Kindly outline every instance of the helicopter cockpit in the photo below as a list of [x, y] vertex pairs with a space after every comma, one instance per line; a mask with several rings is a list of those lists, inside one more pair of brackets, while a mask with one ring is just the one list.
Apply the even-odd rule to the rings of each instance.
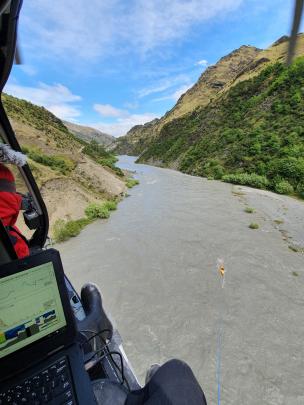
[[[2, 193], [12, 192], [19, 196], [21, 203], [12, 229], [1, 218], [1, 200], [0, 204], [0, 293], [1, 291], [1, 279], [8, 283], [11, 278], [20, 275], [21, 270], [25, 271], [45, 264], [44, 255], [49, 258], [54, 255], [54, 273], [57, 278], [60, 292], [65, 291], [70, 313], [72, 314], [75, 329], [77, 346], [81, 353], [83, 369], [92, 384], [98, 403], [111, 404], [138, 403], [136, 402], [126, 402], [127, 394], [142, 389], [124, 351], [121, 336], [103, 307], [101, 292], [95, 284], [89, 282], [83, 286], [80, 293], [75, 290], [71, 281], [65, 276], [56, 251], [48, 248], [49, 219], [46, 206], [30, 166], [26, 163], [18, 164], [13, 159], [6, 157], [12, 153], [22, 154], [22, 144], [18, 141], [1, 100], [2, 93], [11, 71], [13, 63], [22, 63], [17, 43], [17, 35], [18, 19], [23, 0], [0, 0], [0, 201]], [[32, 404], [51, 403], [55, 405], [62, 403], [69, 404], [84, 403], [66, 394], [71, 389], [66, 380], [67, 374], [61, 373], [67, 366], [60, 357], [56, 357], [56, 364], [51, 363], [39, 376], [31, 378], [30, 374], [22, 375], [22, 381], [16, 385], [16, 376], [8, 375], [0, 379], [0, 405], [26, 403]], [[32, 336], [49, 322], [53, 322], [55, 316], [53, 310], [37, 314], [31, 321], [25, 320], [10, 326], [1, 318], [1, 310], [6, 306], [16, 304], [8, 300], [12, 290], [7, 290], [9, 295], [0, 298], [0, 363], [6, 357], [1, 355], [1, 350]], [[303, 1], [297, 0], [296, 5], [291, 36], [289, 41], [288, 64], [292, 61], [303, 8]], [[1, 184], [1, 165], [8, 167], [12, 175], [13, 190], [8, 188], [6, 178]], [[20, 256], [14, 246], [16, 236], [27, 245], [28, 253]], [[54, 375], [59, 368], [62, 388], [58, 396], [51, 396], [58, 391]], [[53, 385], [49, 391], [45, 393], [41, 379]], [[26, 391], [29, 381], [37, 386], [34, 391]], [[205, 404], [204, 395], [199, 392], [201, 396], [201, 404]], [[108, 389], [109, 386], [115, 386], [115, 391]], [[27, 393], [35, 394], [30, 399]], [[15, 389], [13, 397], [12, 385]], [[20, 369], [25, 365], [20, 363]], [[35, 393], [39, 391], [39, 398]], [[55, 354], [51, 352], [47, 356]]]

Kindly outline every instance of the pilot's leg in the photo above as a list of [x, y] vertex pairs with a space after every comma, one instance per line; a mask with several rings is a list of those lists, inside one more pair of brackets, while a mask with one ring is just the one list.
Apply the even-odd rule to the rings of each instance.
[[125, 405], [138, 405], [142, 404], [151, 405], [170, 405], [207, 405], [204, 394], [191, 369], [187, 364], [179, 360], [170, 360], [158, 369], [143, 389], [129, 393]]

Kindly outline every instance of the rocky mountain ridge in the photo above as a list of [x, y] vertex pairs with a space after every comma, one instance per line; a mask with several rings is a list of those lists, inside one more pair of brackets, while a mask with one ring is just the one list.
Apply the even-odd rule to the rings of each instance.
[[[198, 108], [208, 105], [208, 103], [213, 102], [220, 97], [239, 82], [247, 80], [256, 76], [267, 66], [276, 62], [281, 62], [286, 59], [288, 40], [288, 36], [283, 36], [276, 41], [268, 48], [264, 50], [252, 46], [244, 45], [223, 57], [214, 65], [208, 67], [201, 75], [196, 84], [180, 97], [175, 106], [160, 119], [152, 121], [140, 126], [133, 127], [125, 136], [121, 137], [116, 140], [116, 145], [114, 150], [121, 154], [139, 155], [147, 149], [151, 143], [159, 136], [163, 126]], [[295, 56], [299, 56], [304, 54], [304, 35], [299, 33]]]

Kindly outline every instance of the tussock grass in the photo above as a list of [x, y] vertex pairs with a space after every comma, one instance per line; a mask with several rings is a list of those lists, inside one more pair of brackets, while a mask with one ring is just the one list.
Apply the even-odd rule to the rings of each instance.
[[127, 178], [126, 185], [129, 188], [131, 188], [139, 184], [139, 180], [130, 178], [128, 180]]
[[92, 222], [89, 218], [80, 218], [82, 219], [65, 221], [63, 220], [57, 220], [54, 225], [53, 230], [53, 236], [55, 241], [58, 242], [62, 242], [67, 240], [72, 237], [76, 237], [81, 231], [85, 226]]

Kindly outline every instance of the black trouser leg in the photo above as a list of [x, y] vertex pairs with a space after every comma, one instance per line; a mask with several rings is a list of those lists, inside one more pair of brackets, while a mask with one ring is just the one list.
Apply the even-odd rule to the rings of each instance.
[[187, 364], [179, 360], [170, 360], [158, 369], [146, 386], [140, 390], [128, 394], [125, 405], [139, 405], [141, 404], [150, 405], [207, 405], [204, 394], [191, 369]]

